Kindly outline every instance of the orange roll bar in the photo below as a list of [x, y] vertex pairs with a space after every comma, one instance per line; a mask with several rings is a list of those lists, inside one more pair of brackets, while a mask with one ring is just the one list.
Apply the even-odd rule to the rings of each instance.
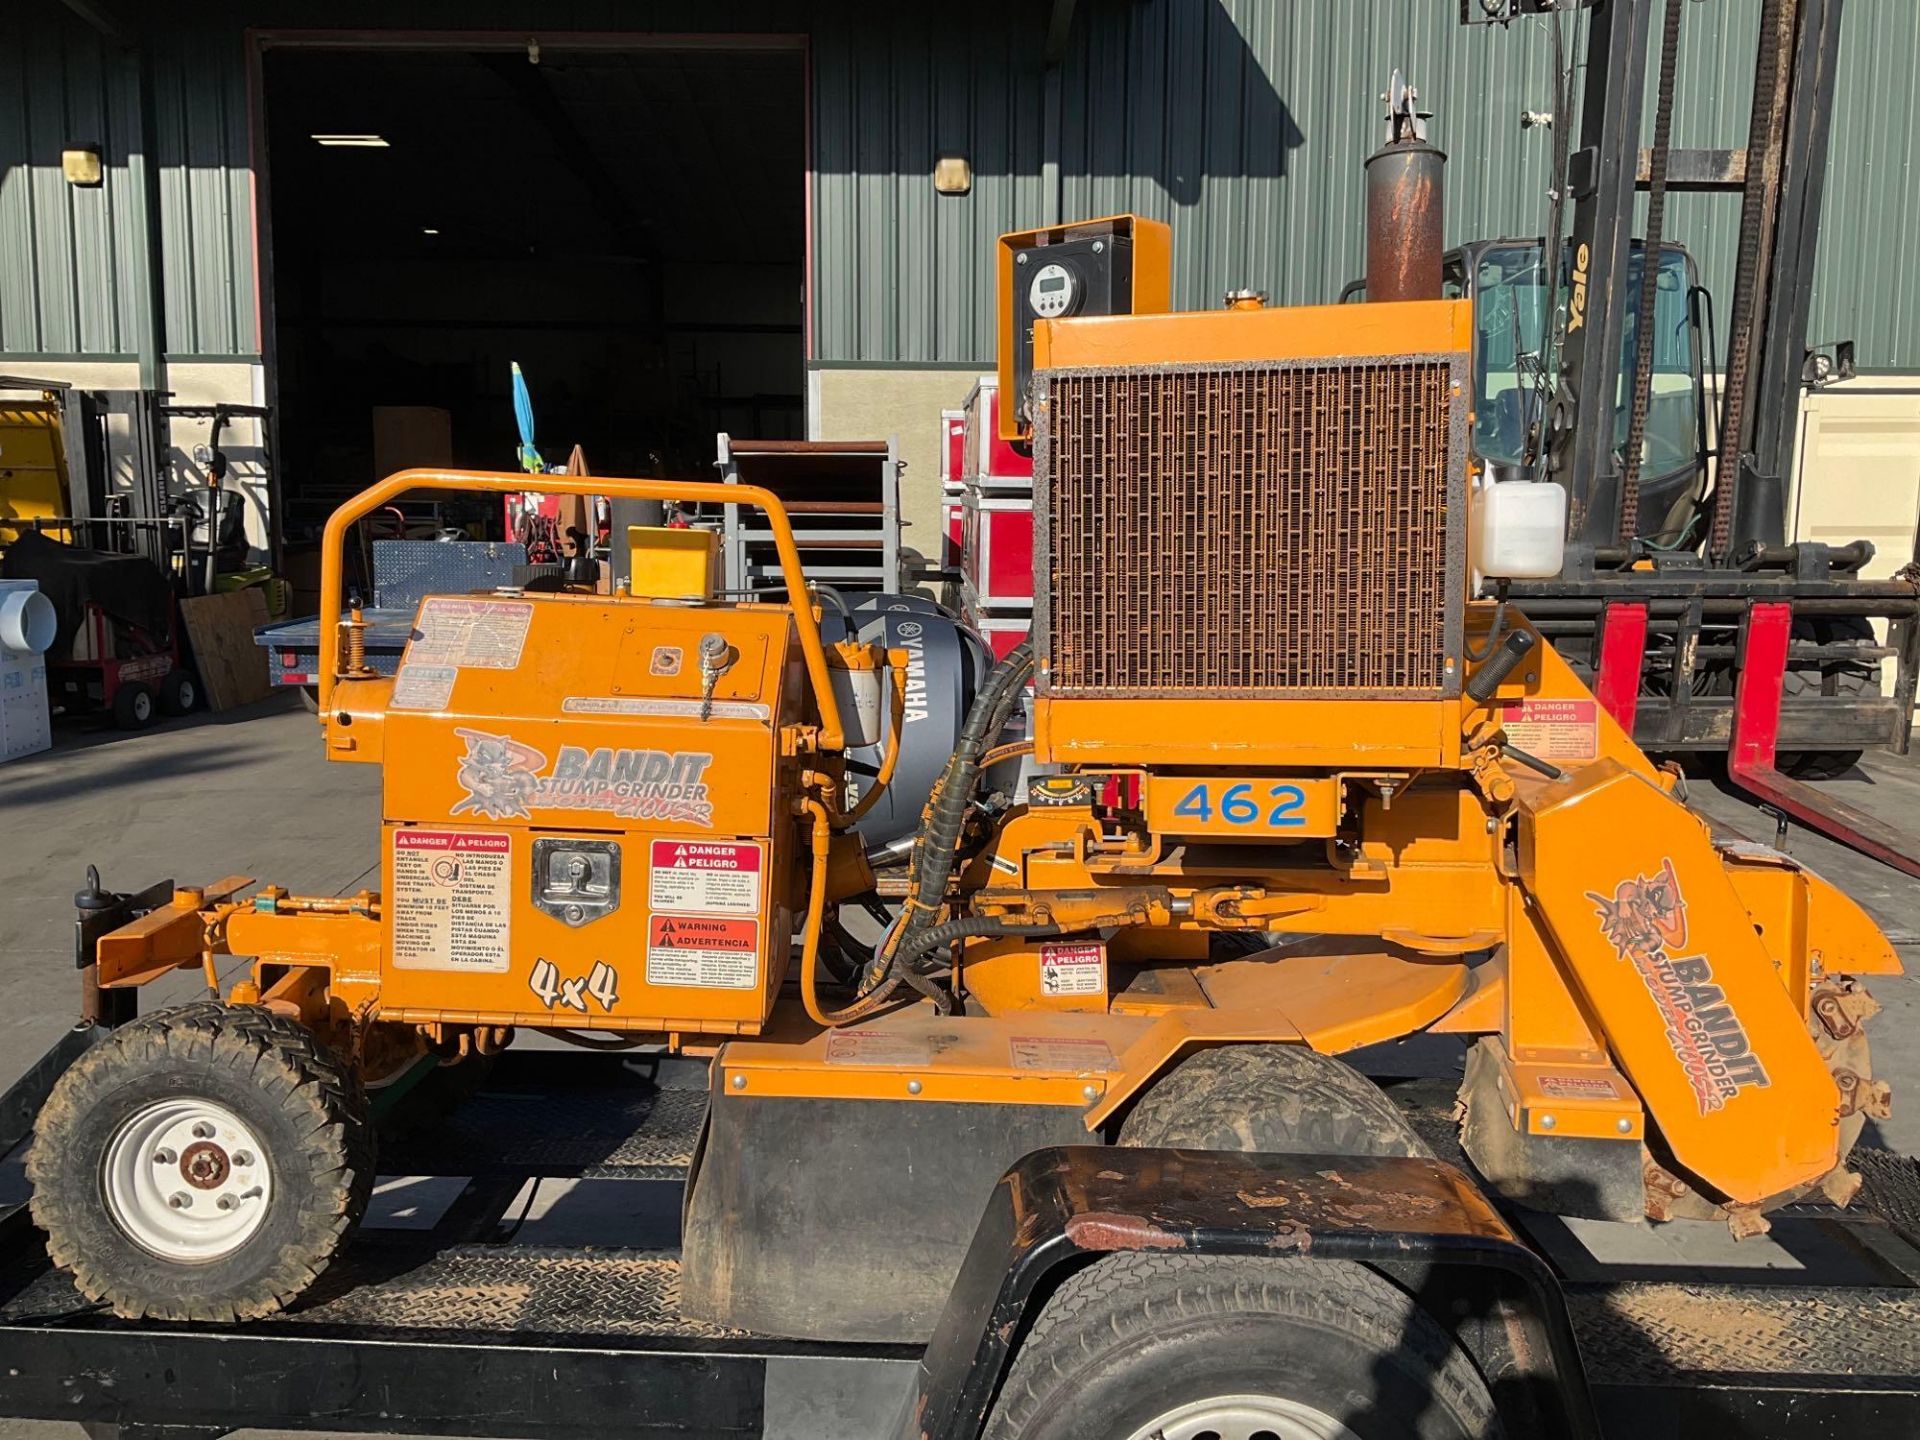
[[320, 587], [320, 627], [323, 664], [319, 673], [319, 707], [322, 718], [328, 713], [339, 661], [337, 636], [340, 622], [344, 538], [349, 528], [364, 515], [409, 492], [426, 490], [507, 493], [533, 490], [539, 493], [753, 506], [766, 514], [786, 584], [804, 659], [821, 719], [820, 747], [831, 752], [844, 747], [844, 734], [817, 620], [808, 598], [806, 579], [787, 514], [779, 498], [765, 488], [715, 482], [592, 476], [532, 475], [524, 473], [417, 469], [397, 472], [347, 501], [331, 515], [324, 530]]

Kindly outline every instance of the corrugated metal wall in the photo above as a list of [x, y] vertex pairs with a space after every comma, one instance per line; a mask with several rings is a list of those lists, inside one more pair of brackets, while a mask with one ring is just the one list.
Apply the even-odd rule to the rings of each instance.
[[154, 132], [160, 167], [160, 209], [163, 253], [167, 258], [164, 293], [168, 351], [196, 355], [257, 352], [252, 197], [246, 90], [234, 69], [241, 52], [237, 36], [206, 49], [170, 36], [154, 65]]
[[[124, 162], [138, 135], [138, 76], [132, 64], [54, 7], [28, 24], [25, 6], [10, 6], [0, 16], [0, 353], [117, 354], [132, 349], [135, 299], [129, 283], [141, 253], [135, 180]], [[61, 150], [73, 143], [98, 143], [110, 165], [99, 189], [75, 190], [61, 176]]]
[[[1064, 62], [1051, 80], [1041, 61], [1048, 7], [1037, 0], [975, 0], [967, 5], [820, 0], [806, 7], [743, 0], [381, 5], [229, 0], [162, 29], [153, 65], [169, 352], [184, 355], [244, 354], [256, 350], [243, 32], [246, 25], [804, 31], [812, 33], [816, 358], [826, 362], [976, 363], [992, 355], [992, 239], [1004, 230], [1129, 208], [1175, 224], [1177, 304], [1210, 306], [1226, 287], [1258, 285], [1284, 304], [1332, 298], [1359, 267], [1362, 162], [1379, 135], [1377, 97], [1394, 65], [1403, 65], [1435, 112], [1434, 138], [1451, 153], [1449, 237], [1536, 231], [1542, 226], [1548, 133], [1519, 129], [1519, 112], [1549, 105], [1544, 21], [1502, 32], [1458, 27], [1456, 0], [1381, 0], [1343, 7], [1289, 0], [1080, 0]], [[139, 135], [133, 63], [51, 0], [0, 12], [0, 352], [117, 355], [132, 350], [138, 237], [127, 154]], [[1857, 337], [1863, 367], [1920, 372], [1920, 288], [1902, 258], [1920, 196], [1908, 173], [1920, 134], [1911, 77], [1920, 66], [1920, 5], [1908, 0], [1850, 0], [1813, 323], [1814, 339]], [[1742, 144], [1759, 0], [1717, 0], [1687, 9], [1674, 143]], [[1724, 308], [1737, 201], [1674, 196], [1668, 230], [1693, 247]], [[100, 139], [112, 165], [104, 188], [77, 192], [59, 178], [59, 149], [76, 138]], [[968, 156], [976, 174], [970, 196], [936, 197], [929, 175], [943, 150]]]
[[[1174, 224], [1177, 305], [1211, 306], [1228, 287], [1257, 286], [1283, 304], [1329, 300], [1361, 269], [1362, 164], [1381, 136], [1378, 97], [1395, 65], [1403, 67], [1436, 114], [1432, 137], [1449, 152], [1448, 239], [1538, 232], [1544, 227], [1550, 132], [1520, 128], [1521, 111], [1552, 108], [1547, 21], [1498, 30], [1460, 27], [1452, 0], [1386, 0], [1348, 7], [1253, 0], [1085, 0], [1060, 73], [1059, 140], [1051, 138], [1039, 51], [1043, 6], [976, 7], [969, 55], [941, 51], [935, 34], [952, 39], [953, 18], [905, 14], [816, 52], [819, 276], [818, 353], [822, 359], [979, 360], [992, 354], [991, 240], [998, 231], [1130, 210]], [[1920, 113], [1909, 77], [1920, 68], [1920, 3], [1852, 0], [1848, 9], [1811, 338], [1857, 338], [1864, 367], [1920, 371], [1920, 287], [1901, 258], [1920, 198], [1909, 169], [1920, 144]], [[1716, 0], [1686, 9], [1674, 117], [1674, 144], [1739, 146], [1745, 138], [1760, 0]], [[1729, 298], [1738, 198], [1676, 194], [1669, 202], [1668, 235], [1691, 246], [1723, 310]], [[941, 147], [971, 155], [979, 179], [971, 198], [938, 199], [924, 178]], [[1044, 178], [1053, 160], [1060, 171], [1058, 200]], [[924, 276], [939, 276], [937, 294], [919, 288]]]
[[[135, 351], [142, 239], [136, 158], [142, 149], [138, 60], [56, 4], [33, 3], [0, 10], [0, 353], [58, 356], [122, 356]], [[195, 36], [170, 32], [157, 42], [153, 70], [153, 134], [159, 167], [168, 351], [185, 357], [255, 353], [252, 222], [242, 46], [238, 32], [204, 50]], [[98, 143], [107, 167], [105, 183], [96, 189], [69, 186], [60, 167], [64, 147]]]

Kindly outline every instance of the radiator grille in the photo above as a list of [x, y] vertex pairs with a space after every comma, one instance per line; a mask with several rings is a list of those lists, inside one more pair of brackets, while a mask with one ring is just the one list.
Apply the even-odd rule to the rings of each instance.
[[1041, 526], [1039, 603], [1048, 693], [1091, 696], [1210, 695], [1254, 698], [1306, 694], [1433, 694], [1453, 690], [1463, 575], [1462, 410], [1451, 356], [1141, 370], [1056, 371], [1046, 374], [1036, 457]]

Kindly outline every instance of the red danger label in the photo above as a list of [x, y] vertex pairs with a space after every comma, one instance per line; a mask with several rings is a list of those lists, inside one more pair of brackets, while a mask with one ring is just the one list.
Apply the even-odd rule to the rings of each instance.
[[396, 850], [490, 853], [508, 854], [511, 848], [511, 837], [506, 834], [410, 830], [395, 831], [394, 842]]
[[1541, 759], [1556, 761], [1593, 760], [1599, 753], [1598, 705], [1595, 700], [1529, 699], [1516, 706], [1506, 707], [1501, 721], [1509, 743]]
[[706, 841], [654, 840], [650, 847], [650, 910], [694, 914], [757, 915], [760, 910], [764, 853], [761, 843], [750, 841]]

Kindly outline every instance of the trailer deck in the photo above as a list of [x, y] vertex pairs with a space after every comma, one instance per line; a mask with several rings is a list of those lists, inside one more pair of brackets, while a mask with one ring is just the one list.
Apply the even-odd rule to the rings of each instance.
[[[0, 1414], [139, 1429], [162, 1425], [214, 1433], [250, 1425], [444, 1434], [563, 1435], [598, 1429], [614, 1413], [632, 1431], [767, 1436], [892, 1434], [912, 1386], [919, 1347], [823, 1345], [750, 1337], [689, 1318], [679, 1309], [679, 1196], [705, 1116], [704, 1066], [683, 1060], [513, 1052], [501, 1060], [488, 1087], [439, 1128], [391, 1146], [369, 1222], [313, 1291], [287, 1314], [226, 1326], [119, 1321], [85, 1301], [49, 1262], [21, 1204], [0, 1211]], [[1920, 1164], [1886, 1150], [1858, 1153], [1867, 1186], [1849, 1211], [1804, 1204], [1781, 1214], [1753, 1264], [1728, 1271], [1597, 1260], [1563, 1222], [1528, 1216], [1520, 1223], [1560, 1277], [1604, 1434], [1646, 1440], [1714, 1421], [1724, 1434], [1913, 1434], [1920, 1425]], [[1465, 1164], [1451, 1138], [1448, 1083], [1418, 1079], [1391, 1089], [1443, 1160]]]

